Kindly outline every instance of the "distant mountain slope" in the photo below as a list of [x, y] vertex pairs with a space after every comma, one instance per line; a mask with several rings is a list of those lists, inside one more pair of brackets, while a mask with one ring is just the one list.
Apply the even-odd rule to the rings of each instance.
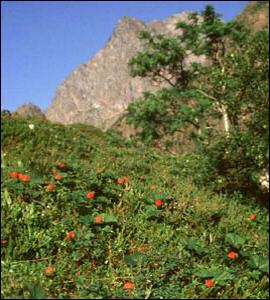
[[45, 116], [44, 114], [38, 106], [31, 103], [27, 103], [17, 108], [15, 112], [23, 117], [33, 117], [45, 118]]
[[[175, 26], [177, 22], [187, 20], [189, 13], [185, 12], [183, 13], [174, 15], [165, 20], [154, 20], [148, 24], [130, 17], [125, 17], [120, 20], [112, 35], [106, 44], [92, 59], [76, 68], [60, 85], [51, 104], [45, 112], [46, 118], [54, 122], [65, 124], [82, 123], [92, 125], [103, 130], [107, 129], [114, 125], [123, 115], [129, 104], [137, 99], [142, 95], [144, 91], [155, 91], [167, 83], [153, 85], [147, 78], [132, 78], [129, 72], [128, 63], [133, 56], [140, 50], [142, 50], [142, 44], [138, 37], [138, 33], [143, 30], [149, 30], [158, 33], [173, 35], [181, 34], [180, 30], [176, 30]], [[243, 22], [254, 30], [257, 30], [268, 26], [269, 12], [268, 14], [269, 1], [251, 1], [243, 11], [236, 19]], [[120, 125], [120, 127], [125, 129], [127, 125]], [[203, 63], [203, 57], [199, 59]]]
[[240, 21], [242, 22], [248, 27], [255, 31], [261, 30], [264, 29], [268, 29], [269, 31], [269, 1], [250, 1], [248, 5], [246, 7], [235, 19], [236, 21]]
[[138, 37], [138, 33], [143, 30], [149, 30], [157, 33], [174, 34], [179, 34], [181, 30], [176, 30], [175, 26], [177, 22], [187, 20], [188, 13], [183, 13], [174, 15], [163, 21], [154, 20], [148, 24], [129, 17], [125, 17], [121, 19], [104, 48], [99, 51], [91, 60], [81, 65], [68, 76], [58, 88], [56, 95], [52, 103], [45, 112], [47, 118], [52, 121], [65, 124], [78, 123], [83, 123], [92, 125], [105, 130], [112, 126], [119, 118], [126, 109], [130, 103], [140, 97], [144, 91], [154, 91], [160, 88], [160, 86], [154, 85], [146, 78], [132, 78], [129, 73], [128, 64], [129, 60], [140, 50], [142, 50], [142, 44]]

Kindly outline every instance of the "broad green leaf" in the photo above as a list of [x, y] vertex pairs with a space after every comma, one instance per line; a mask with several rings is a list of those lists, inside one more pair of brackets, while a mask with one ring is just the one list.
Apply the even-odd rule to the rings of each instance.
[[80, 220], [81, 223], [86, 225], [89, 224], [93, 223], [93, 218], [90, 216], [82, 216], [81, 215]]
[[158, 210], [158, 208], [156, 206], [152, 205], [147, 205], [146, 208], [145, 212], [148, 218], [159, 217], [160, 215], [160, 210]]
[[196, 276], [203, 278], [210, 278], [219, 276], [221, 274], [222, 270], [213, 270], [209, 269], [211, 270], [205, 270], [195, 273]]
[[41, 287], [39, 284], [36, 284], [32, 285], [28, 284], [27, 286], [31, 294], [30, 299], [48, 299], [45, 296], [45, 292]]
[[143, 254], [141, 253], [136, 253], [132, 255], [128, 255], [124, 257], [124, 261], [125, 261], [127, 265], [133, 266], [138, 264], [142, 261], [143, 257]]
[[269, 258], [264, 256], [256, 255], [254, 255], [249, 259], [248, 264], [251, 268], [258, 269], [263, 272], [265, 273], [269, 273]]
[[240, 249], [244, 244], [246, 240], [247, 239], [243, 237], [236, 234], [230, 233], [228, 233], [225, 238], [225, 241], [230, 245], [238, 249]]
[[252, 279], [259, 280], [261, 275], [261, 272], [258, 270], [254, 270], [248, 273], [248, 274]]
[[225, 271], [226, 272], [222, 272], [222, 274], [218, 275], [215, 279], [217, 283], [221, 283], [228, 280], [232, 280], [234, 277], [234, 275], [230, 273]]
[[114, 216], [110, 214], [101, 214], [102, 218], [103, 216], [104, 223], [117, 223], [117, 218]]
[[201, 254], [205, 252], [204, 246], [201, 241], [191, 238], [190, 238], [187, 245], [188, 249], [193, 250], [198, 254], [200, 255]]

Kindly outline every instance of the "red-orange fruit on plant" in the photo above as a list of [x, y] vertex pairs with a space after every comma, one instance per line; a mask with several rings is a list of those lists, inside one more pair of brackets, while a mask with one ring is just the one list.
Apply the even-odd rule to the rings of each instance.
[[75, 231], [69, 231], [71, 232], [67, 232], [69, 233], [67, 234], [70, 239], [74, 239], [76, 236], [76, 235]]
[[124, 284], [124, 288], [129, 290], [134, 288], [135, 287], [135, 283], [131, 282], [125, 282]]
[[62, 163], [58, 166], [63, 169], [64, 167], [65, 169], [65, 164], [63, 163]]
[[52, 173], [56, 173], [58, 171], [56, 169], [52, 169], [51, 171]]
[[98, 224], [101, 224], [103, 221], [102, 215], [101, 217], [100, 215], [95, 218], [95, 222]]
[[30, 177], [27, 175], [23, 175], [21, 178], [21, 180], [25, 182], [29, 182], [30, 181]]
[[205, 280], [205, 286], [209, 288], [209, 287], [213, 287], [215, 284], [216, 283], [212, 280]]
[[47, 266], [49, 267], [45, 268], [45, 271], [46, 275], [51, 275], [55, 272], [55, 268], [51, 267], [53, 266]]
[[121, 184], [125, 182], [125, 179], [120, 177], [120, 178], [117, 179], [118, 184]]
[[95, 197], [95, 192], [90, 192], [87, 194], [87, 198], [91, 199]]
[[19, 173], [18, 175], [18, 173], [14, 171], [15, 172], [12, 172], [10, 176], [13, 178], [18, 178]]
[[251, 220], [255, 220], [256, 218], [256, 214], [252, 213], [249, 215], [249, 217]]
[[24, 174], [20, 173], [18, 173], [18, 178], [21, 179], [24, 177]]
[[230, 252], [229, 252], [227, 256], [229, 256], [227, 257], [231, 259], [235, 259], [239, 256], [238, 255], [236, 252], [232, 251]]
[[158, 207], [160, 207], [164, 204], [163, 200], [159, 199], [155, 200], [154, 204]]
[[57, 179], [55, 180], [61, 180], [62, 178], [62, 176], [58, 174], [58, 176], [57, 174], [55, 178]]
[[128, 183], [129, 182], [129, 178], [127, 177], [128, 176], [124, 177], [124, 182]]
[[49, 183], [47, 187], [49, 191], [50, 190], [51, 191], [55, 189], [55, 185], [53, 183]]

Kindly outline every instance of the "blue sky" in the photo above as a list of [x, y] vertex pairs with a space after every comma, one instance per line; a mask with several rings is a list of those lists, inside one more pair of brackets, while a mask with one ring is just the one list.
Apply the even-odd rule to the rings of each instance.
[[68, 74], [81, 64], [86, 62], [92, 57], [104, 46], [118, 22], [123, 16], [130, 16], [143, 21], [148, 22], [154, 19], [165, 19], [171, 15], [185, 11], [201, 11], [208, 4], [213, 5], [218, 13], [222, 14], [225, 21], [231, 20], [242, 11], [249, 1], [1, 1], [1, 108], [13, 111], [24, 103], [31, 102], [37, 105], [43, 110], [50, 105], [58, 87]]

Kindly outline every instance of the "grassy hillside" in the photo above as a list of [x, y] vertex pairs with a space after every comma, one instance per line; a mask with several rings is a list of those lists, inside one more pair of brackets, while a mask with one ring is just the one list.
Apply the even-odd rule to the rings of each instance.
[[[204, 158], [189, 154], [173, 156], [145, 147], [133, 147], [115, 139], [91, 127], [82, 125], [63, 126], [36, 119], [24, 119], [3, 115], [1, 119], [1, 248], [1, 298], [23, 298], [30, 299], [49, 298], [108, 299], [123, 298], [188, 299], [209, 298], [264, 299], [268, 297], [268, 254], [269, 250], [268, 233], [268, 210], [259, 203], [236, 192], [230, 196], [214, 194], [211, 188], [210, 174], [204, 171]], [[209, 185], [203, 185], [207, 176], [209, 177]]]

